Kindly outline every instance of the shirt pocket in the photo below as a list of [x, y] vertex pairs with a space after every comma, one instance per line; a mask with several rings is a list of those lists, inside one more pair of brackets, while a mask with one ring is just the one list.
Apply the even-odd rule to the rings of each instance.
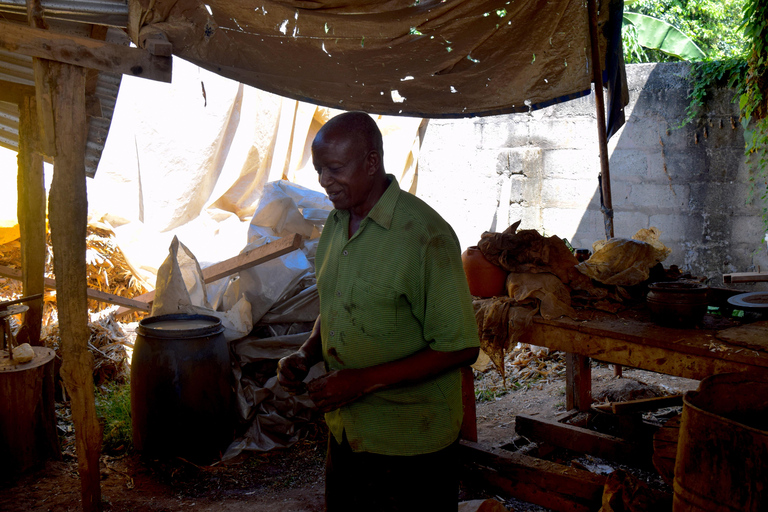
[[395, 290], [386, 286], [371, 283], [362, 278], [357, 278], [352, 289], [352, 299], [355, 306], [351, 321], [364, 335], [373, 337], [386, 336], [396, 332], [398, 325], [398, 295]]

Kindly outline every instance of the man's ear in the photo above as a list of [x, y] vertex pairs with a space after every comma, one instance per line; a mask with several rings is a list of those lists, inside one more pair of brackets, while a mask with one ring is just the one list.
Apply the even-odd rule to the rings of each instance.
[[371, 150], [368, 154], [366, 158], [366, 170], [368, 175], [372, 176], [379, 172], [382, 164], [381, 159], [380, 153], [376, 150]]

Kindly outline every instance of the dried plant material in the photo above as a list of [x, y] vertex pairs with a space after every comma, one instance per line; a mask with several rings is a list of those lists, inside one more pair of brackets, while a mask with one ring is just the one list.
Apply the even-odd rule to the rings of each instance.
[[481, 348], [489, 357], [503, 378], [505, 374], [504, 356], [506, 352], [524, 339], [527, 333], [527, 329], [538, 309], [530, 304], [525, 307], [508, 297], [496, 297], [498, 298], [476, 300], [473, 302], [476, 320], [478, 325]]
[[550, 273], [555, 275], [573, 290], [584, 290], [589, 291], [593, 288], [589, 279], [574, 268], [579, 262], [561, 239], [555, 236], [546, 238], [534, 230], [525, 230], [517, 231], [519, 220], [501, 233], [484, 232], [477, 246], [488, 260], [511, 272], [522, 273]]
[[575, 319], [577, 315], [571, 306], [571, 297], [568, 289], [555, 275], [547, 273], [510, 273], [507, 277], [506, 285], [509, 296], [520, 303], [530, 297], [538, 300], [540, 304], [540, 310], [541, 316], [547, 319], [554, 319], [565, 315]]
[[586, 276], [607, 285], [628, 286], [634, 286], [648, 279], [651, 268], [665, 259], [668, 252], [642, 241], [619, 238], [614, 238], [606, 242], [594, 246], [595, 252], [588, 260], [578, 264], [576, 268]]

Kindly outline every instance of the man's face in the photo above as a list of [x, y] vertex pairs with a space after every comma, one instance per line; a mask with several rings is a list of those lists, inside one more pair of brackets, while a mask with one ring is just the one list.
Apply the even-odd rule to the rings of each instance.
[[370, 156], [371, 152], [357, 138], [341, 137], [330, 134], [316, 138], [312, 146], [313, 165], [318, 173], [319, 183], [325, 190], [335, 208], [343, 210], [351, 210], [364, 207], [369, 197], [372, 186], [372, 175], [369, 171], [371, 161]]

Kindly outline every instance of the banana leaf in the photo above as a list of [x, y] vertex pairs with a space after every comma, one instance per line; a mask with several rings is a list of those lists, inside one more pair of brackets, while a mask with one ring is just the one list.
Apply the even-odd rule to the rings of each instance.
[[701, 60], [707, 56], [691, 39], [678, 29], [662, 20], [641, 14], [628, 12], [623, 15], [624, 23], [629, 23], [635, 26], [639, 44], [647, 48], [656, 49], [684, 60], [690, 61]]

